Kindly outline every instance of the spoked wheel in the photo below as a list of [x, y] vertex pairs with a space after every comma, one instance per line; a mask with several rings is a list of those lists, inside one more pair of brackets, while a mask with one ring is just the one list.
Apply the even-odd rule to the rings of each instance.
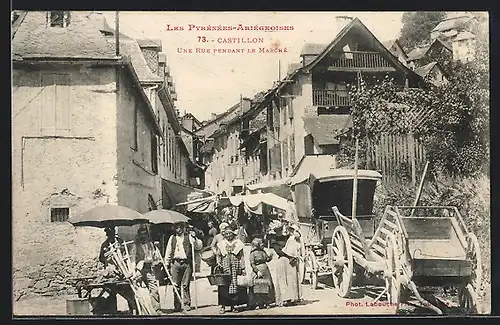
[[352, 249], [349, 236], [345, 228], [341, 226], [337, 226], [334, 231], [332, 239], [333, 261], [332, 270], [333, 281], [340, 297], [346, 298], [349, 294], [351, 289], [353, 278], [353, 260]]
[[386, 264], [386, 270], [385, 279], [387, 288], [388, 300], [390, 303], [399, 306], [401, 293], [401, 266], [399, 256], [399, 252], [396, 237], [394, 234], [392, 234], [388, 236], [387, 235], [385, 252]]
[[460, 307], [468, 314], [474, 314], [478, 313], [478, 305], [479, 291], [481, 287], [482, 277], [482, 269], [480, 249], [477, 237], [472, 233], [468, 233], [467, 238], [467, 242], [466, 259], [472, 262], [471, 268], [472, 267], [470, 279], [466, 285], [459, 289], [459, 299]]
[[309, 277], [310, 283], [312, 289], [317, 289], [318, 277], [318, 263], [314, 254], [314, 252], [310, 251], [306, 254], [305, 259], [305, 268], [307, 273], [309, 273]]

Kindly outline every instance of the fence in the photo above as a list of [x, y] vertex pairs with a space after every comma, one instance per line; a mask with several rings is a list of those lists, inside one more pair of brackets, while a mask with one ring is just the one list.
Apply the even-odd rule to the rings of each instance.
[[372, 139], [367, 142], [366, 162], [368, 168], [373, 169], [380, 170], [383, 176], [383, 181], [391, 181], [400, 180], [406, 177], [415, 185], [425, 164], [426, 159], [426, 155], [423, 144], [411, 134], [402, 135], [387, 133], [383, 133], [377, 141]]

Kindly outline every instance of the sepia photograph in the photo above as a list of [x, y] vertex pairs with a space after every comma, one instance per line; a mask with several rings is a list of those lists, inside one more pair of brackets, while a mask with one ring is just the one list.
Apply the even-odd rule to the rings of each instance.
[[357, 11], [353, 12], [273, 11], [11, 11], [12, 239], [12, 316], [126, 317], [248, 316], [333, 315], [489, 315], [491, 311], [490, 149], [490, 55], [488, 11]]

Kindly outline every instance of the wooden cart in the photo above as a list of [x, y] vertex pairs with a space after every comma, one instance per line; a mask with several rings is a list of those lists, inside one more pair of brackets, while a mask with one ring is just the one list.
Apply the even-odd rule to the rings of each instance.
[[385, 280], [385, 288], [376, 300], [380, 299], [383, 294], [387, 294], [388, 301], [397, 306], [402, 302], [409, 303], [415, 300], [421, 307], [428, 308], [440, 315], [447, 302], [434, 294], [424, 296], [420, 291], [434, 287], [449, 288], [457, 288], [459, 304], [465, 313], [477, 313], [478, 295], [481, 284], [482, 273], [480, 251], [478, 241], [475, 235], [467, 230], [466, 226], [457, 208], [435, 206], [429, 207], [387, 206], [373, 238], [368, 239], [364, 236], [357, 219], [343, 216], [336, 207], [332, 207], [339, 224], [334, 231], [331, 246], [331, 257], [334, 268], [332, 276], [340, 297], [349, 297], [354, 277], [362, 278], [371, 275]]
[[[304, 241], [305, 250], [303, 275], [302, 280], [308, 279], [313, 289], [317, 288], [318, 276], [331, 275], [333, 271], [328, 244], [331, 242], [334, 230], [340, 223], [332, 211], [331, 205], [337, 206], [339, 210], [346, 214], [350, 212], [352, 208], [353, 191], [355, 171], [351, 169], [335, 169], [314, 178], [310, 177], [307, 182], [296, 183], [291, 187], [294, 193], [297, 212], [299, 219], [299, 224]], [[380, 173], [372, 170], [357, 170], [358, 183], [357, 218], [360, 225], [362, 234], [367, 238], [371, 238], [375, 230], [375, 221], [372, 213], [375, 188], [382, 177]], [[306, 216], [306, 211], [310, 212]]]

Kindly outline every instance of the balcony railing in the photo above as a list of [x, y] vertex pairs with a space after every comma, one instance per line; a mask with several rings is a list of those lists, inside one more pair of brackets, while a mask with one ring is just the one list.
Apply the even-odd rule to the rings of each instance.
[[243, 171], [242, 169], [243, 165], [239, 162], [234, 162], [236, 163], [229, 164], [229, 168], [232, 179], [242, 179], [243, 177]]
[[334, 54], [336, 58], [329, 68], [329, 70], [346, 69], [373, 69], [392, 70], [393, 68], [379, 52], [353, 51], [347, 52], [338, 52]]
[[347, 92], [342, 90], [342, 92], [334, 90], [314, 89], [313, 92], [313, 106], [337, 107], [343, 107], [350, 106], [351, 102]]

